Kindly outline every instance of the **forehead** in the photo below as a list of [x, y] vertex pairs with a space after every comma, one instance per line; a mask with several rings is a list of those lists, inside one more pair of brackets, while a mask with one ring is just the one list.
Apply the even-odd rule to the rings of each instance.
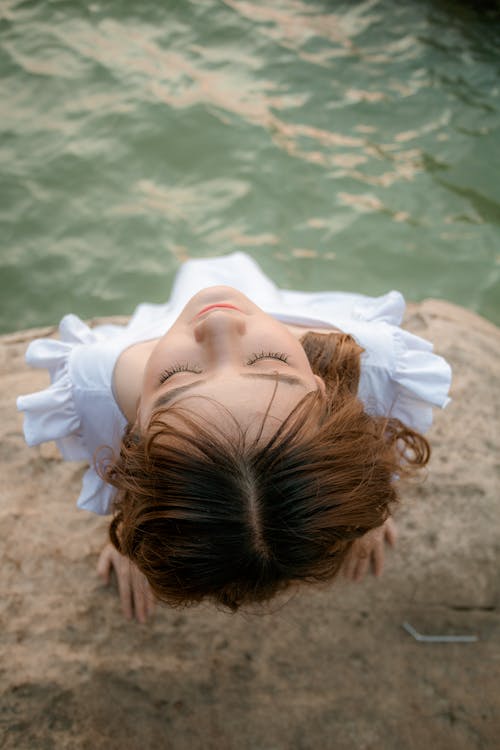
[[[235, 421], [243, 429], [249, 429], [249, 437], [253, 426], [259, 427], [268, 410], [266, 421], [267, 429], [278, 427], [296, 405], [313, 387], [301, 382], [276, 381], [271, 379], [246, 378], [241, 376], [234, 377], [219, 378], [200, 384], [194, 384], [189, 390], [174, 397], [170, 403], [174, 406], [178, 405], [187, 410], [192, 415], [199, 415], [208, 421], [217, 420], [217, 427], [225, 426], [229, 429], [231, 425], [235, 428]], [[171, 411], [171, 417], [174, 418], [175, 408]], [[272, 399], [272, 405], [267, 410]]]

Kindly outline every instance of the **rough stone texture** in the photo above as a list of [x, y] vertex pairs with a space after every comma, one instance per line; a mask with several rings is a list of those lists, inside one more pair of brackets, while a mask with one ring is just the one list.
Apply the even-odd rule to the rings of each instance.
[[[27, 369], [23, 357], [29, 339], [55, 333], [53, 329], [20, 332], [0, 338], [1, 522], [0, 746], [6, 750], [171, 750], [353, 750], [481, 750], [497, 748], [500, 731], [499, 693], [498, 524], [499, 363], [500, 335], [496, 327], [472, 313], [447, 303], [430, 300], [409, 307], [406, 326], [431, 340], [454, 367], [453, 402], [444, 412], [437, 412], [430, 436], [434, 450], [426, 481], [409, 486], [396, 516], [400, 536], [395, 551], [389, 551], [384, 575], [355, 584], [341, 580], [321, 589], [308, 589], [274, 605], [271, 613], [229, 616], [208, 606], [182, 611], [158, 609], [153, 621], [144, 626], [123, 620], [114, 583], [106, 589], [94, 571], [106, 535], [107, 519], [78, 510], [75, 505], [84, 466], [61, 461], [52, 443], [32, 450], [25, 446], [13, 398], [46, 386], [47, 374]], [[477, 634], [478, 643], [418, 643], [401, 627], [404, 620], [425, 634]]]

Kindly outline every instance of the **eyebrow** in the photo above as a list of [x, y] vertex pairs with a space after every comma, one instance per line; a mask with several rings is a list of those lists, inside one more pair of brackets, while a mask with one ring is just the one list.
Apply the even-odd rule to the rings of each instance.
[[[282, 382], [293, 385], [300, 385], [305, 387], [305, 383], [301, 378], [291, 375], [286, 375], [282, 374], [278, 375], [270, 373], [246, 373], [241, 375], [241, 377], [258, 379], [264, 379]], [[169, 403], [178, 395], [189, 390], [195, 386], [209, 382], [205, 379], [201, 379], [189, 384], [174, 388], [155, 401], [153, 405], [153, 410], [162, 407]]]

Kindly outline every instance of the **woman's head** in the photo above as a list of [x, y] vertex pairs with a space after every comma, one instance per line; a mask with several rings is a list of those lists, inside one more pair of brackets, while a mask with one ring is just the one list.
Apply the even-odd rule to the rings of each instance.
[[[297, 376], [310, 378], [300, 393], [283, 395], [277, 410], [272, 407], [286, 385], [275, 377], [271, 391], [266, 393], [267, 403], [246, 401], [246, 411], [238, 411], [238, 390], [227, 400], [228, 375], [220, 376], [227, 385], [218, 392], [181, 393], [172, 402], [153, 405], [153, 382], [159, 364], [148, 363], [139, 420], [127, 429], [119, 457], [101, 470], [105, 479], [118, 489], [110, 532], [111, 542], [141, 569], [159, 600], [175, 606], [209, 599], [235, 610], [241, 605], [265, 600], [294, 583], [330, 580], [336, 575], [354, 539], [383, 523], [397, 499], [393, 477], [409, 475], [428, 461], [429, 447], [425, 439], [396, 420], [368, 416], [356, 396], [360, 372], [360, 348], [349, 335], [307, 333], [297, 344], [303, 349], [292, 354]], [[231, 367], [239, 365], [234, 377], [243, 377], [245, 366], [231, 357], [218, 330], [210, 333], [214, 341], [200, 367], [209, 372], [224, 352]], [[230, 324], [219, 315], [211, 321], [227, 335], [227, 329], [241, 319], [235, 315]], [[236, 338], [240, 358], [247, 354]], [[272, 341], [257, 344], [255, 348], [272, 346]], [[189, 360], [191, 351], [180, 356]]]
[[261, 419], [273, 395], [277, 379], [280, 385], [276, 391], [264, 430], [268, 433], [282, 421], [305, 394], [319, 388], [324, 390], [324, 383], [312, 370], [305, 352], [299, 341], [284, 325], [267, 314], [240, 292], [230, 286], [213, 286], [205, 289], [192, 297], [168, 332], [160, 339], [151, 353], [145, 368], [142, 391], [138, 408], [138, 423], [142, 431], [146, 430], [153, 411], [162, 406], [175, 403], [182, 397], [190, 396], [192, 409], [209, 420], [226, 421], [226, 429], [233, 429], [232, 421], [217, 408], [220, 404], [231, 412], [240, 427], [252, 429]]

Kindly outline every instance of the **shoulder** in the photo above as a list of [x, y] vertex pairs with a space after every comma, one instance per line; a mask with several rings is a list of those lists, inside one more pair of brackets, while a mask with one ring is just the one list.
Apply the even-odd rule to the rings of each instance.
[[157, 343], [159, 338], [135, 343], [123, 350], [118, 357], [112, 375], [112, 389], [119, 408], [130, 423], [136, 419], [137, 403], [141, 392], [145, 366], [153, 348]]
[[111, 386], [111, 377], [114, 363], [122, 345], [119, 326], [109, 326], [92, 329], [75, 315], [67, 315], [60, 322], [58, 339], [34, 339], [26, 351], [26, 361], [30, 366], [47, 370], [51, 385], [42, 391], [19, 397], [17, 404], [19, 410], [24, 412], [24, 426], [25, 438], [29, 445], [36, 445], [55, 439], [64, 458], [71, 460], [91, 459], [95, 448], [115, 436], [116, 426], [121, 416], [113, 397]]
[[361, 376], [358, 396], [363, 400], [368, 411], [378, 415], [398, 418], [409, 427], [423, 433], [427, 431], [432, 423], [432, 407], [445, 408], [450, 400], [448, 394], [451, 383], [451, 368], [444, 358], [434, 353], [432, 343], [397, 326], [386, 323], [380, 323], [370, 329], [358, 330], [358, 341], [365, 349], [361, 358]]

